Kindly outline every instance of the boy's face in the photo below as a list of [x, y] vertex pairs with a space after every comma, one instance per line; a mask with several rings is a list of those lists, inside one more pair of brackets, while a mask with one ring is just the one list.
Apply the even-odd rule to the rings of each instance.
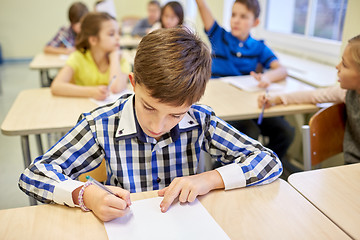
[[116, 21], [114, 20], [108, 20], [101, 23], [101, 28], [98, 34], [98, 37], [95, 37], [95, 44], [106, 52], [111, 52], [117, 49], [119, 49], [120, 45], [119, 40], [118, 25]]
[[180, 20], [174, 11], [170, 6], [168, 6], [164, 9], [163, 14], [163, 16], [161, 18], [163, 24], [165, 28], [171, 28], [176, 27], [179, 23]]
[[259, 18], [255, 19], [254, 13], [247, 8], [244, 4], [238, 3], [234, 3], [232, 10], [232, 14], [230, 22], [232, 35], [243, 41], [245, 41], [247, 38], [250, 32], [251, 28], [257, 26], [259, 22]]
[[148, 7], [148, 21], [152, 24], [156, 22], [160, 19], [161, 9], [155, 4], [149, 4]]
[[341, 88], [345, 89], [354, 90], [355, 90], [360, 93], [360, 74], [359, 67], [353, 59], [352, 55], [351, 54], [351, 48], [348, 44], [344, 51], [342, 58], [342, 61], [335, 67], [338, 71], [338, 76]]
[[191, 107], [185, 104], [181, 106], [173, 106], [160, 102], [156, 99], [152, 97], [144, 86], [135, 83], [132, 73], [129, 77], [134, 89], [135, 95], [135, 108], [136, 114], [139, 124], [144, 132], [149, 136], [159, 140], [162, 135], [168, 132], [175, 126], [179, 123]]
[[81, 22], [77, 22], [77, 23], [72, 24], [72, 28], [75, 33], [78, 34], [80, 33], [81, 27]]

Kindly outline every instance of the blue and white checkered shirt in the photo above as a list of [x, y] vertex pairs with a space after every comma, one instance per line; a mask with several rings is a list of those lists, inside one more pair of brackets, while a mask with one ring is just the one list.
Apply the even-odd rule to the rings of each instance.
[[75, 33], [71, 27], [71, 26], [67, 27], [61, 27], [57, 33], [53, 38], [52, 40], [47, 43], [47, 46], [57, 47], [61, 47], [70, 48], [75, 46], [76, 33]]
[[256, 141], [239, 132], [215, 115], [211, 108], [201, 105], [193, 105], [181, 121], [170, 132], [163, 135], [159, 141], [146, 135], [140, 127], [136, 118], [134, 107], [134, 95], [125, 95], [112, 104], [98, 108], [91, 112], [83, 114], [81, 119], [74, 128], [42, 156], [38, 157], [24, 172], [20, 177], [19, 185], [22, 190], [42, 202], [52, 202], [74, 206], [71, 195], [72, 191], [84, 183], [74, 180], [81, 174], [98, 167], [102, 160], [106, 159], [107, 179], [106, 184], [110, 185], [119, 186], [132, 192], [137, 192], [155, 190], [168, 186], [174, 178], [199, 173], [201, 158], [201, 151], [205, 151], [211, 156], [211, 160], [220, 162], [223, 166], [217, 169], [224, 181], [225, 189], [229, 189], [259, 184], [270, 183], [280, 176], [282, 169], [281, 163], [275, 154]]

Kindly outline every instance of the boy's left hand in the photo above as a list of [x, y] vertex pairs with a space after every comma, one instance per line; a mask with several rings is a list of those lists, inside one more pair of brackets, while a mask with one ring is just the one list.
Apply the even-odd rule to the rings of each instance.
[[260, 73], [256, 73], [252, 71], [251, 73], [250, 71], [250, 75], [254, 77], [257, 81], [259, 81], [258, 87], [263, 88], [267, 88], [271, 83], [271, 82], [265, 74]]
[[159, 190], [158, 195], [164, 197], [160, 205], [161, 211], [166, 212], [175, 199], [179, 196], [179, 201], [183, 203], [188, 202], [193, 202], [197, 196], [206, 194], [210, 191], [214, 189], [220, 188], [224, 188], [224, 184], [221, 175], [215, 170], [210, 171], [195, 175], [177, 178], [174, 179], [169, 186]]

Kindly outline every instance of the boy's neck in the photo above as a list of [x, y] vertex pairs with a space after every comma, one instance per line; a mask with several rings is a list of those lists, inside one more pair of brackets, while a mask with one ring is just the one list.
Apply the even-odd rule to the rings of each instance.
[[243, 42], [245, 42], [248, 38], [250, 35], [250, 33], [246, 33], [248, 34], [242, 36], [236, 37], [237, 39]]

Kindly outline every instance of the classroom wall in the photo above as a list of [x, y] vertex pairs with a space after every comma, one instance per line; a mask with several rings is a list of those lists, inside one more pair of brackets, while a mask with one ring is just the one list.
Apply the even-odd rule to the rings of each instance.
[[[39, 52], [41, 52], [46, 43], [54, 36], [60, 27], [69, 24], [67, 13], [70, 5], [76, 1], [72, 0], [38, 0], [34, 1], [12, 0], [0, 0], [0, 43], [2, 47], [3, 59], [24, 59], [31, 58]], [[138, 0], [134, 1], [122, 0], [114, 0], [118, 21], [123, 16], [132, 15], [146, 16], [146, 5], [149, 0]], [[93, 10], [93, 7], [96, 0], [84, 0], [83, 2], [88, 6], [89, 10]], [[141, 5], [145, 6], [140, 9]]]
[[[67, 16], [67, 12], [70, 5], [76, 1], [70, 0], [38, 0], [34, 1], [14, 0], [0, 0], [0, 43], [2, 47], [2, 55], [5, 60], [18, 59], [30, 59], [42, 50], [45, 45], [56, 33], [60, 27], [69, 24]], [[138, 0], [134, 1], [124, 0], [114, 0], [118, 20], [125, 16], [129, 16], [136, 15], [142, 17], [146, 17], [146, 8], [148, 0]], [[208, 3], [212, 10], [214, 15], [221, 24], [222, 22], [223, 0], [208, 0]], [[204, 40], [208, 40], [203, 32], [203, 26], [198, 15], [196, 21], [198, 32]], [[92, 10], [96, 0], [83, 0], [84, 3]]]
[[[344, 49], [347, 44], [348, 40], [353, 37], [360, 34], [360, 30], [358, 25], [360, 22], [360, 13], [359, 15], [360, 7], [360, 1], [358, 0], [348, 0], [347, 13], [345, 18], [342, 41], [342, 46], [341, 51], [342, 53]], [[341, 55], [339, 58], [340, 59]]]

